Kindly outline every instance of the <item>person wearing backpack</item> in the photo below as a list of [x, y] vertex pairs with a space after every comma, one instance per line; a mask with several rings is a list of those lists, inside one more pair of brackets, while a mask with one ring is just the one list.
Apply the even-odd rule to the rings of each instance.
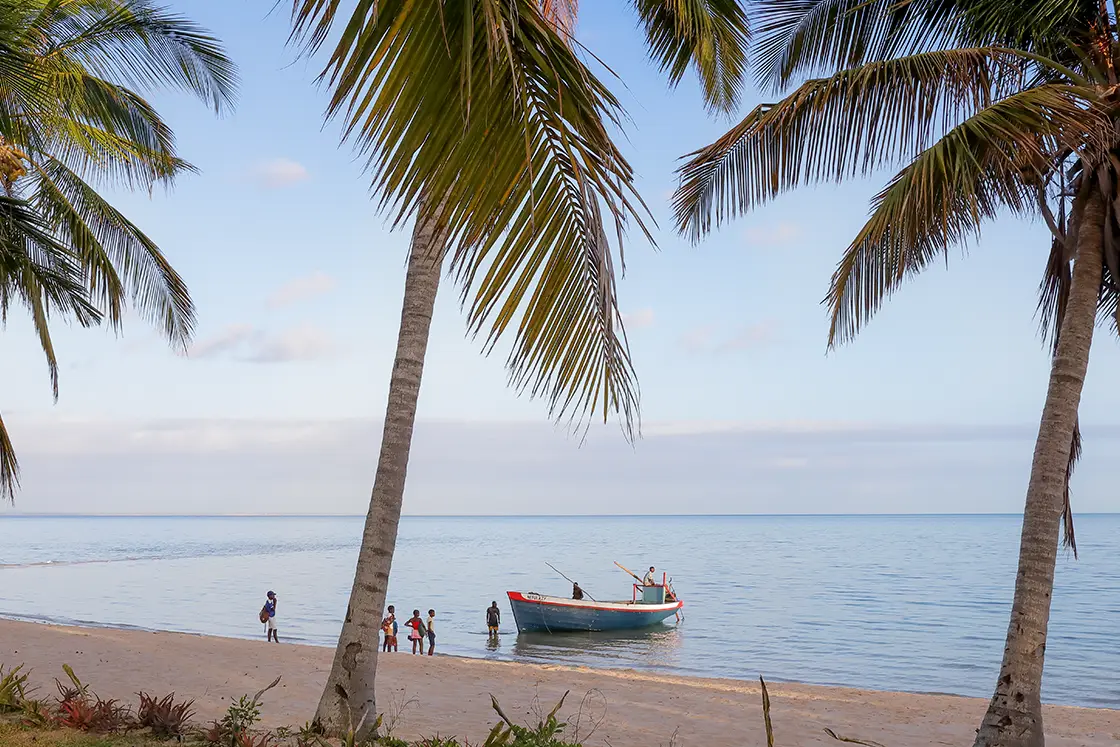
[[276, 614], [277, 598], [276, 594], [271, 590], [267, 592], [267, 598], [265, 603], [261, 610], [259, 618], [262, 623], [266, 624], [267, 628], [267, 641], [279, 642], [275, 618]]

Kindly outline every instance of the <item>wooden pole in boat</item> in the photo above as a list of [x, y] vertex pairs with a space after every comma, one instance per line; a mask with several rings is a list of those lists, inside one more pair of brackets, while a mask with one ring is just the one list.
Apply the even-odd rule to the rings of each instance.
[[[561, 576], [563, 577], [575, 586], [578, 585], [568, 577], [551, 564], [546, 562], [549, 567]], [[581, 589], [584, 594], [592, 601], [598, 601], [593, 597], [585, 590]]]
[[615, 565], [624, 571], [631, 576], [641, 584], [643, 583], [643, 579], [633, 572], [627, 568], [616, 561], [615, 560]]

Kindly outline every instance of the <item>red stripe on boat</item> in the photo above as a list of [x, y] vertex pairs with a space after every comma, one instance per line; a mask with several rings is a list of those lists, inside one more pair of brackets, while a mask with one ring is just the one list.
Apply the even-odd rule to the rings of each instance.
[[575, 603], [583, 600], [567, 600], [555, 601], [547, 599], [534, 599], [526, 598], [522, 592], [507, 591], [507, 596], [510, 600], [533, 604], [605, 611], [620, 612], [648, 613], [654, 611], [661, 611], [678, 610], [683, 608], [683, 601], [679, 600], [675, 603], [667, 603], [660, 605], [630, 603], [620, 602], [614, 607], [599, 606], [594, 604]]

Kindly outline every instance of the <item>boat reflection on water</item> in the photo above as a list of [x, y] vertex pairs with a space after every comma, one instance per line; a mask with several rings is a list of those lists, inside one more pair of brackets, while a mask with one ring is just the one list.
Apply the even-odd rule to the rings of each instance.
[[574, 665], [646, 669], [677, 666], [681, 639], [681, 629], [675, 626], [658, 626], [638, 630], [595, 632], [566, 632], [546, 633], [526, 632], [518, 634], [512, 650], [515, 659], [527, 662], [554, 663], [560, 660]]

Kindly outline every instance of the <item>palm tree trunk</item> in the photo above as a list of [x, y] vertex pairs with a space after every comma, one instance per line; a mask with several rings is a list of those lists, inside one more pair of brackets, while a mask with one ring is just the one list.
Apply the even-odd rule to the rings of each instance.
[[1003, 659], [996, 689], [977, 735], [975, 747], [1043, 747], [1045, 741], [1041, 708], [1041, 686], [1067, 465], [1092, 341], [1102, 269], [1104, 205], [1097, 185], [1090, 188], [1079, 230], [1078, 247], [1066, 311], [1061, 322], [1059, 342], [1052, 364], [1049, 385], [1036, 443], [1023, 520], [1018, 570]]
[[397, 535], [418, 398], [431, 321], [441, 273], [445, 236], [439, 228], [438, 218], [424, 202], [419, 212], [412, 238], [397, 349], [391, 379], [379, 459], [350, 598], [331, 669], [314, 720], [325, 733], [332, 734], [354, 730], [364, 739], [376, 729], [375, 679], [380, 625]]

